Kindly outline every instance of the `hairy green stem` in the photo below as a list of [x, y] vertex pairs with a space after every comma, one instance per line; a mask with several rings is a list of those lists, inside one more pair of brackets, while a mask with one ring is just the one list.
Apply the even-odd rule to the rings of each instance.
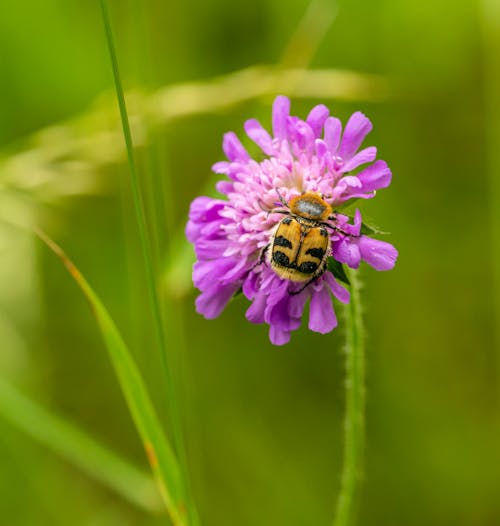
[[359, 491], [359, 484], [361, 476], [365, 438], [364, 422], [365, 404], [365, 385], [364, 329], [362, 318], [362, 310], [360, 298], [360, 290], [361, 286], [357, 270], [348, 272], [351, 285], [351, 301], [345, 308], [346, 318], [346, 403], [345, 426], [344, 460], [340, 492], [338, 497], [336, 515], [334, 521], [334, 526], [348, 526], [354, 523], [355, 500]]
[[148, 232], [143, 198], [136, 167], [131, 133], [127, 110], [114, 42], [108, 8], [106, 0], [100, 0], [102, 15], [113, 72], [115, 86], [121, 119], [128, 160], [131, 186], [145, 270], [147, 286], [162, 365], [166, 382], [168, 411], [176, 450], [180, 460], [179, 464], [190, 524], [197, 524], [197, 517], [187, 484], [186, 468], [185, 464], [186, 456], [182, 432], [182, 424], [177, 402], [176, 391], [167, 353], [165, 335], [160, 303], [158, 295], [158, 287], [153, 262], [151, 242]]

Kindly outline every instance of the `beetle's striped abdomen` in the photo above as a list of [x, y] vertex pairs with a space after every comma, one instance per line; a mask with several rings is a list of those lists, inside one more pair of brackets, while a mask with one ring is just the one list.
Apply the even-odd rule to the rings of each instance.
[[326, 229], [322, 227], [306, 225], [291, 217], [287, 217], [280, 222], [273, 239], [270, 257], [270, 264], [274, 271], [282, 278], [297, 282], [309, 280], [323, 269], [329, 246], [329, 238]]

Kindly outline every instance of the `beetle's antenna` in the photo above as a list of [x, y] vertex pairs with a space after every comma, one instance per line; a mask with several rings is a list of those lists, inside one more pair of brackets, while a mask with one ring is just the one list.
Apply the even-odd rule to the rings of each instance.
[[275, 190], [278, 196], [281, 203], [287, 208], [289, 208], [289, 206], [288, 204], [283, 197], [279, 191], [278, 188], [275, 188]]
[[270, 210], [269, 209], [264, 207], [261, 200], [259, 199], [257, 202], [259, 206], [260, 209], [261, 207], [261, 210], [267, 212], [268, 216], [270, 212]]
[[258, 200], [258, 204], [261, 209], [262, 210], [267, 213], [267, 217], [268, 216], [272, 213], [284, 214], [285, 215], [290, 215], [290, 212], [287, 210], [273, 209], [265, 208], [262, 203], [262, 201]]

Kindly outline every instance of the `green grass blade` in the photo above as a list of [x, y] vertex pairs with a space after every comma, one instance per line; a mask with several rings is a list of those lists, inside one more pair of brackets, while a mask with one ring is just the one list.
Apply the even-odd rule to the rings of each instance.
[[174, 454], [164, 434], [140, 373], [128, 349], [108, 312], [96, 294], [79, 271], [66, 255], [60, 247], [43, 232], [35, 232], [61, 260], [86, 297], [91, 306], [102, 333], [106, 346], [125, 398], [135, 424], [143, 443], [147, 456], [167, 509], [175, 526], [182, 526], [186, 524], [183, 511], [185, 506], [183, 489], [178, 465]]
[[165, 376], [168, 410], [168, 414], [172, 430], [174, 444], [180, 461], [179, 466], [179, 474], [183, 496], [189, 519], [189, 523], [194, 526], [198, 524], [197, 514], [191, 494], [187, 472], [187, 456], [183, 439], [182, 424], [176, 390], [167, 351], [161, 307], [158, 295], [159, 291], [157, 281], [153, 259], [151, 242], [148, 231], [143, 197], [140, 183], [137, 172], [129, 120], [114, 42], [107, 2], [106, 0], [100, 0], [102, 16], [113, 73], [114, 81], [127, 153], [131, 186], [144, 263], [148, 292], [162, 367]]
[[79, 468], [89, 476], [113, 490], [129, 502], [150, 512], [159, 512], [162, 508], [161, 500], [154, 482], [151, 477], [96, 441], [96, 440], [74, 425], [53, 414], [26, 396], [0, 376], [0, 415], [13, 426], [22, 431], [39, 443], [47, 447], [73, 465]]
[[365, 365], [364, 332], [360, 294], [361, 284], [356, 270], [348, 269], [348, 277], [351, 284], [351, 296], [350, 303], [345, 306], [346, 320], [346, 400], [344, 462], [341, 483], [341, 487], [338, 499], [334, 526], [349, 526], [354, 524], [355, 499], [359, 491], [359, 480], [361, 476], [365, 436], [364, 426], [365, 416]]
[[[499, 176], [500, 164], [500, 95], [500, 6], [496, 0], [482, 0], [481, 26], [483, 41], [483, 87], [485, 134], [485, 166], [488, 178], [488, 191], [489, 221], [491, 236], [491, 290], [493, 307], [494, 333], [494, 344], [499, 353], [497, 359], [497, 378], [500, 378], [500, 235], [500, 180]], [[498, 403], [500, 403], [500, 381], [497, 379], [498, 391]]]

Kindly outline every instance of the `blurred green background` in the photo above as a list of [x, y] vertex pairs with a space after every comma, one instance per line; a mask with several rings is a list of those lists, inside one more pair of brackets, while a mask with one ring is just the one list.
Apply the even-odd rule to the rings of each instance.
[[[498, 358], [498, 230], [500, 151], [499, 9], [495, 2], [437, 0], [430, 5], [416, 0], [355, 0], [338, 3], [274, 0], [237, 3], [224, 0], [174, 2], [129, 0], [109, 2], [121, 71], [129, 102], [141, 176], [166, 307], [168, 344], [177, 368], [193, 488], [204, 526], [330, 525], [342, 465], [344, 396], [343, 326], [325, 337], [300, 329], [285, 348], [275, 348], [268, 342], [267, 329], [245, 321], [246, 299], [234, 300], [217, 320], [207, 321], [193, 311], [196, 293], [189, 282], [189, 255], [181, 238], [190, 201], [212, 187], [211, 164], [222, 159], [221, 134], [232, 129], [241, 135], [244, 119], [257, 116], [269, 129], [271, 103], [277, 91], [291, 96], [293, 113], [304, 117], [312, 105], [323, 102], [345, 122], [352, 111], [363, 110], [375, 124], [366, 144], [374, 144], [393, 170], [393, 185], [362, 205], [363, 214], [384, 229], [401, 254], [394, 272], [380, 274], [363, 268], [367, 353], [367, 444], [364, 484], [358, 510], [360, 526], [500, 525], [500, 468]], [[59, 261], [26, 228], [41, 226], [63, 246], [104, 301], [133, 352], [162, 415], [165, 409], [165, 391], [156, 351], [108, 55], [98, 2], [50, 0], [1, 1], [0, 11], [0, 377], [47, 410], [73, 424], [146, 471], [146, 461], [89, 307]], [[167, 525], [166, 515], [152, 513], [125, 500], [45, 446], [5, 415], [10, 402], [0, 396], [0, 524], [12, 526]], [[313, 79], [301, 92], [305, 76], [278, 81], [267, 78], [285, 66], [354, 71], [367, 77], [340, 77], [331, 87]], [[256, 65], [278, 66], [250, 72], [249, 77], [208, 80]]]

